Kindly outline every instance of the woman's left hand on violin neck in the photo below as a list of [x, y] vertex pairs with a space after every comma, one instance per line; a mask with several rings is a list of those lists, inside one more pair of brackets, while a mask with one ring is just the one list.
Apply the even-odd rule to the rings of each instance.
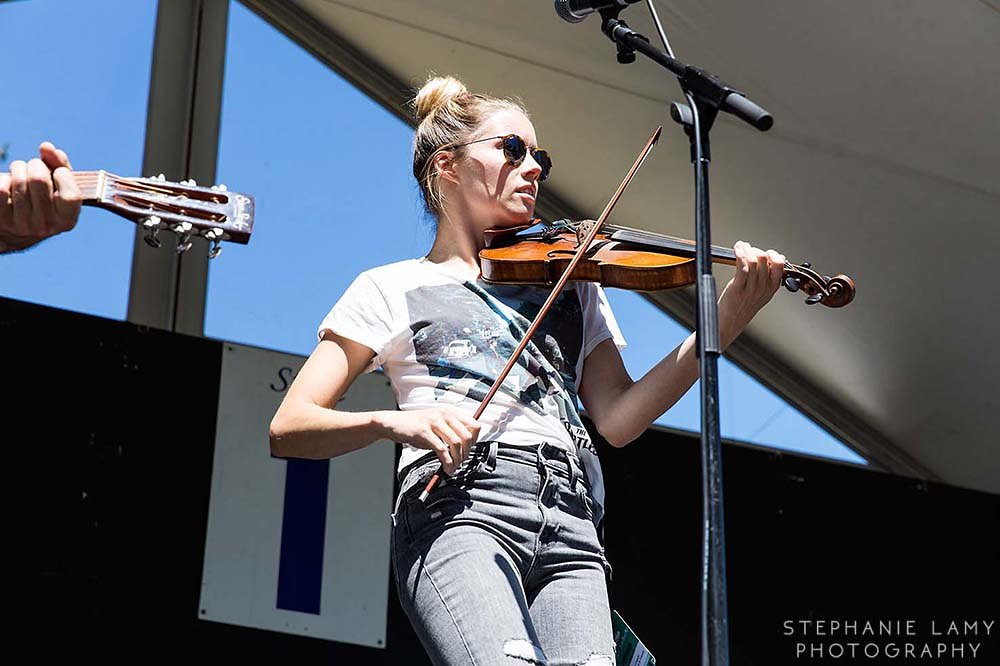
[[719, 298], [718, 305], [720, 339], [724, 350], [741, 333], [754, 317], [771, 299], [781, 285], [786, 261], [784, 255], [770, 249], [765, 251], [755, 247], [743, 241], [737, 241], [734, 246], [734, 252], [737, 260], [735, 276], [727, 283]]

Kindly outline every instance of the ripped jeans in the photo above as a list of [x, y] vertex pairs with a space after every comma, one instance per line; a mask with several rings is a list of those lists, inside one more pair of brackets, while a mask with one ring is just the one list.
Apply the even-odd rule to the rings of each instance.
[[439, 464], [433, 453], [406, 472], [392, 517], [392, 561], [400, 602], [434, 665], [492, 666], [516, 664], [614, 666], [614, 648], [606, 578], [612, 572], [596, 533], [586, 479], [577, 457], [546, 441], [531, 448], [482, 441], [456, 476], [440, 482], [423, 504], [417, 497]]

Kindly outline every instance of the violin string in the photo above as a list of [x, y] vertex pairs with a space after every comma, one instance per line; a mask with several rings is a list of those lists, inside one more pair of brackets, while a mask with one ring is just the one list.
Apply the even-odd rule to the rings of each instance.
[[[664, 242], [675, 244], [673, 249], [693, 251], [695, 246], [693, 242], [685, 239], [620, 225], [605, 223], [605, 229], [628, 231], [629, 232], [649, 239], [651, 245]], [[727, 248], [722, 246], [712, 245], [713, 253], [723, 258], [735, 260], [735, 254], [731, 248]]]

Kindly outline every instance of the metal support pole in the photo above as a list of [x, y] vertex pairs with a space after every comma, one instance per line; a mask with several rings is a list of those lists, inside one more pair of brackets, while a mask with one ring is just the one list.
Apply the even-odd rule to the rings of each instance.
[[[191, 179], [203, 184], [214, 182], [217, 154], [229, 0], [171, 0], [160, 2], [158, 6], [149, 94], [142, 174], [120, 174], [149, 176], [163, 173], [171, 181]], [[150, 248], [142, 239], [142, 228], [136, 228], [127, 319], [131, 322], [192, 335], [203, 335], [207, 277], [207, 242], [203, 239], [195, 239], [195, 247], [180, 257], [174, 251], [176, 244], [172, 239], [159, 249]]]

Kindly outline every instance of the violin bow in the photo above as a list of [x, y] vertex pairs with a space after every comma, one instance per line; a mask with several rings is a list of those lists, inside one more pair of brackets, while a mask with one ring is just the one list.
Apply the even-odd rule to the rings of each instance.
[[[653, 133], [598, 219], [590, 229], [585, 239], [578, 248], [574, 256], [554, 286], [547, 299], [540, 309], [518, 345], [474, 414], [475, 419], [479, 418], [500, 387], [531, 339], [543, 319], [557, 298], [579, 261], [585, 254], [610, 213], [636, 173], [642, 165], [661, 135], [663, 126], [659, 126]], [[425, 501], [440, 479], [441, 471], [440, 466], [419, 496], [421, 502]]]

